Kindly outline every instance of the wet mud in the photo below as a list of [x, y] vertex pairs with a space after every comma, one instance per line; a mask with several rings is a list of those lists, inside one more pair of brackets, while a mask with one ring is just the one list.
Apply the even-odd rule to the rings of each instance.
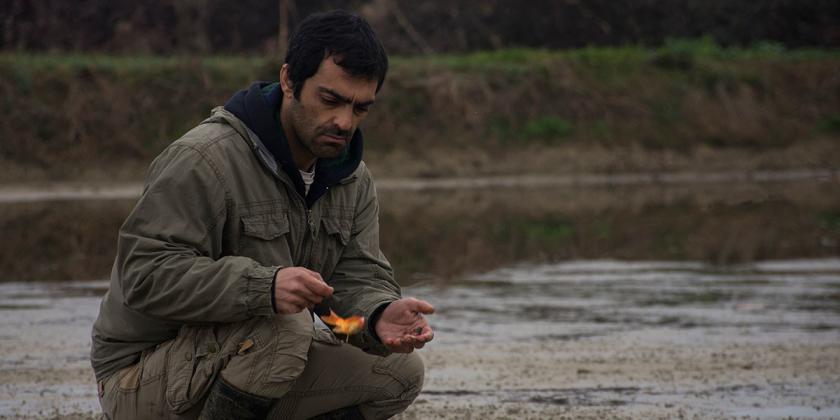
[[[745, 418], [837, 418], [840, 405], [840, 258], [747, 263], [723, 267], [701, 262], [629, 262], [598, 260], [545, 264], [521, 264], [461, 278], [449, 284], [420, 283], [406, 287], [403, 293], [435, 302], [439, 311], [431, 317], [437, 338], [421, 351], [427, 365], [426, 388], [402, 419], [451, 418]], [[67, 283], [0, 283], [0, 323], [3, 337], [0, 347], [0, 418], [94, 418], [97, 405], [92, 375], [88, 367], [89, 332], [105, 282]]]
[[442, 414], [449, 418], [837, 418], [840, 406], [840, 260], [808, 260], [745, 264], [722, 267], [701, 263], [673, 263], [586, 261], [536, 266], [526, 265], [497, 270], [436, 292], [421, 290], [439, 300], [440, 339], [426, 355], [431, 370], [423, 400], [405, 418], [431, 418]]

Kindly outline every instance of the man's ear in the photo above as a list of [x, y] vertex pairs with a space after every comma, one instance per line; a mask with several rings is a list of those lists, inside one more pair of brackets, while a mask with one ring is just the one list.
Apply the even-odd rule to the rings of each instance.
[[289, 98], [293, 97], [294, 93], [294, 87], [289, 77], [289, 64], [283, 64], [280, 71], [280, 76], [279, 81], [285, 97]]

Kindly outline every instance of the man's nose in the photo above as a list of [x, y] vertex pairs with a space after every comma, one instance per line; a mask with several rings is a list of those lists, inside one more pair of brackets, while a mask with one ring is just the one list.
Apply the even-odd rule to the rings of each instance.
[[343, 131], [350, 131], [352, 127], [353, 123], [353, 110], [351, 106], [347, 106], [341, 108], [336, 116], [334, 121], [336, 126]]

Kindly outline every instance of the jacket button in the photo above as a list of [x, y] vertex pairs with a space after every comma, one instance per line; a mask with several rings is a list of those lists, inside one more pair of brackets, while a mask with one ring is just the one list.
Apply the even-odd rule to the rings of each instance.
[[187, 361], [191, 361], [192, 359], [192, 355], [189, 353], [185, 353], [185, 360]]

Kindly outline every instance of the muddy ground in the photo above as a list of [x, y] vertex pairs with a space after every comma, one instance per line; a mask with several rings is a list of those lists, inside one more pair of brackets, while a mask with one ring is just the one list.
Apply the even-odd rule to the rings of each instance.
[[[421, 351], [428, 365], [424, 392], [401, 419], [649, 418], [840, 418], [840, 259], [820, 259], [756, 263], [724, 267], [692, 262], [625, 262], [601, 260], [539, 265], [517, 265], [462, 279], [446, 285], [425, 283], [407, 287], [404, 293], [430, 300], [439, 308], [432, 321], [437, 333], [435, 341]], [[0, 284], [0, 418], [96, 419], [96, 404], [92, 375], [88, 366], [89, 332], [105, 282]]]
[[[727, 343], [667, 344], [648, 341], [648, 337], [629, 335], [625, 340], [607, 339], [588, 339], [571, 342], [559, 340], [525, 344], [469, 345], [430, 348], [421, 352], [428, 365], [426, 390], [401, 419], [466, 419], [623, 418], [634, 419], [795, 417], [800, 418], [840, 418], [840, 343], [796, 344], [731, 342]], [[50, 369], [14, 370], [4, 368], [0, 376], [3, 386], [2, 399], [21, 398], [15, 403], [4, 402], [2, 418], [96, 419], [91, 371], [81, 362], [69, 366]], [[23, 396], [15, 392], [23, 386], [37, 392]], [[30, 412], [26, 404], [39, 406]]]

